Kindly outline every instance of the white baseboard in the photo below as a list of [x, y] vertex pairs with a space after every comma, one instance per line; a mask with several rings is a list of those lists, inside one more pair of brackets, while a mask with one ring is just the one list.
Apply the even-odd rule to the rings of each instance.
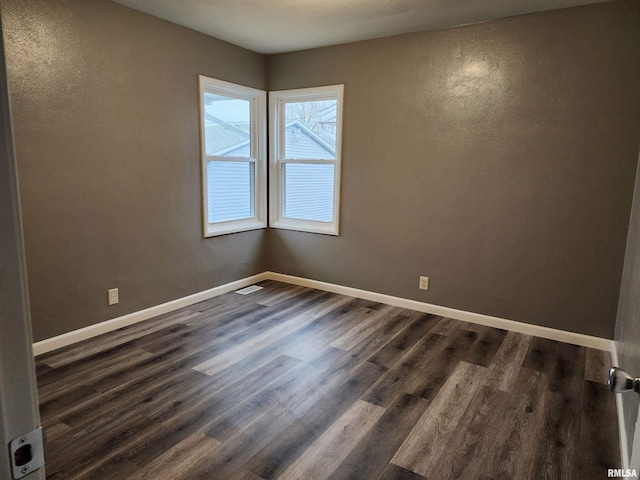
[[[621, 465], [623, 469], [630, 469], [630, 457], [628, 449], [628, 440], [625, 420], [624, 417], [624, 411], [622, 394], [615, 394], [617, 416], [618, 422], [620, 447]], [[612, 345], [611, 354], [613, 366], [619, 367], [619, 361], [615, 340]]]
[[271, 272], [267, 272], [267, 279], [303, 286], [378, 302], [473, 323], [502, 329], [563, 342], [602, 350], [611, 351], [613, 342], [612, 340], [535, 325], [520, 322], [441, 306], [430, 304], [408, 299], [338, 285], [300, 277]]
[[268, 279], [268, 272], [263, 272], [259, 274], [232, 282], [197, 293], [142, 310], [70, 332], [34, 343], [33, 348], [34, 356], [46, 353], [117, 329], [143, 321], [158, 315], [170, 312], [250, 285]]
[[33, 348], [34, 355], [40, 355], [147, 319], [188, 306], [243, 287], [268, 279], [317, 289], [378, 302], [473, 323], [588, 347], [611, 351], [613, 344], [612, 340], [549, 328], [481, 314], [440, 306], [389, 295], [288, 275], [268, 271], [149, 308], [34, 343]]

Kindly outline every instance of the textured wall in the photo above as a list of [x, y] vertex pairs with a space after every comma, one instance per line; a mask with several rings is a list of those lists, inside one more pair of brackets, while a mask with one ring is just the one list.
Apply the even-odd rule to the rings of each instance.
[[[29, 283], [35, 341], [50, 337], [267, 270], [265, 230], [212, 238], [202, 239], [197, 74], [202, 74], [258, 88], [265, 88], [265, 57], [105, 0], [1, 0], [23, 209]], [[107, 307], [107, 288], [120, 288], [120, 304]]]
[[[616, 323], [615, 336], [619, 366], [635, 376], [640, 376], [640, 175], [636, 176], [636, 184], [627, 245], [618, 314]], [[639, 396], [632, 394], [622, 394], [623, 411], [628, 443], [628, 450], [630, 453], [637, 416], [639, 403]]]
[[[273, 56], [269, 64], [269, 89], [275, 90], [345, 83], [341, 234], [340, 238], [281, 230], [269, 231], [269, 262], [271, 270], [560, 329], [609, 338], [613, 336], [640, 134], [640, 2], [611, 2], [444, 30], [401, 36]], [[430, 291], [418, 289], [418, 275], [430, 276]]]
[[[341, 83], [346, 84], [341, 237], [336, 237], [271, 230], [268, 269], [507, 318], [609, 338], [613, 332], [640, 131], [640, 3], [613, 2], [440, 31], [427, 32], [269, 57], [271, 90]], [[3, 12], [25, 226], [26, 249], [35, 339], [39, 340], [225, 283], [267, 269], [265, 231], [258, 231], [207, 239], [201, 239], [197, 102], [197, 73], [263, 89], [266, 58], [105, 0], [0, 0]], [[120, 287], [121, 304], [106, 307], [106, 289]], [[432, 277], [428, 293], [416, 289], [419, 274]]]

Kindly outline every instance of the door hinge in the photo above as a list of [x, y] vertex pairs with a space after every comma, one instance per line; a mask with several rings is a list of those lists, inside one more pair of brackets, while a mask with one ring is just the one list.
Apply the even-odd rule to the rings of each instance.
[[44, 456], [44, 450], [43, 431], [42, 426], [26, 434], [20, 436], [12, 440], [9, 446], [13, 477], [15, 480], [20, 479], [29, 474], [43, 467], [45, 463]]

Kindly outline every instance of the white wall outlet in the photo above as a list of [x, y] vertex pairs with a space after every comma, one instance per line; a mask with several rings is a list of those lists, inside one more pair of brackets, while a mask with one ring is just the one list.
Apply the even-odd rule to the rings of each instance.
[[119, 303], [119, 295], [118, 288], [116, 288], [108, 290], [108, 305], [114, 305]]
[[429, 277], [420, 276], [419, 285], [419, 289], [424, 290], [428, 290], [429, 286]]

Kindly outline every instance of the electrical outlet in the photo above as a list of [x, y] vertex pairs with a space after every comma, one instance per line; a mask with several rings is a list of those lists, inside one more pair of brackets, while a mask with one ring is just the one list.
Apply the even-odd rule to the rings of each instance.
[[419, 289], [424, 290], [428, 290], [429, 286], [429, 277], [420, 276], [419, 285]]
[[119, 303], [119, 295], [118, 288], [116, 288], [108, 290], [108, 305], [114, 305]]

